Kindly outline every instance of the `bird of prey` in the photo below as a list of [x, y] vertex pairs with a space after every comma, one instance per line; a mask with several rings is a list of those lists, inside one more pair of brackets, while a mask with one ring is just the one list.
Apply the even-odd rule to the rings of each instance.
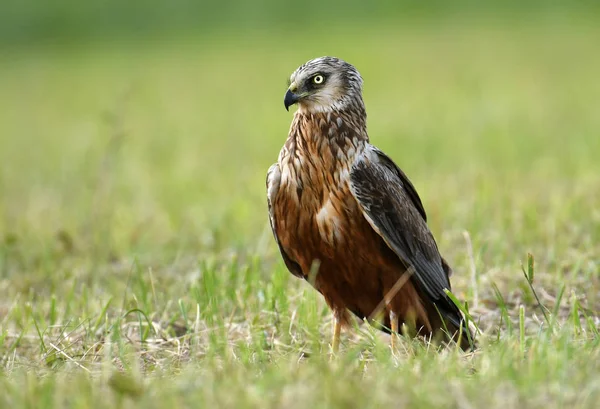
[[463, 349], [469, 348], [472, 338], [460, 312], [443, 289], [451, 289], [449, 279], [451, 269], [441, 255], [426, 222], [426, 214], [419, 196], [404, 172], [383, 152], [369, 143], [366, 122], [366, 111], [362, 96], [362, 77], [353, 65], [334, 57], [321, 57], [306, 62], [293, 72], [284, 99], [285, 109], [297, 103], [298, 108], [293, 118], [287, 139], [275, 164], [267, 171], [267, 195], [270, 224], [285, 264], [292, 274], [310, 282], [323, 296], [333, 313], [334, 322], [332, 350], [338, 352], [341, 326], [349, 322], [349, 311], [361, 319], [379, 322], [381, 330], [391, 333], [391, 345], [394, 350], [395, 337], [403, 324], [413, 329], [413, 334], [445, 340], [455, 339]]

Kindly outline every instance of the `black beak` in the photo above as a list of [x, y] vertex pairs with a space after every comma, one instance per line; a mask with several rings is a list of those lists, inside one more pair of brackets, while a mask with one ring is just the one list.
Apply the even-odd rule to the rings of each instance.
[[287, 111], [289, 111], [289, 106], [290, 106], [298, 102], [299, 98], [298, 96], [288, 89], [285, 95], [284, 100], [284, 105]]

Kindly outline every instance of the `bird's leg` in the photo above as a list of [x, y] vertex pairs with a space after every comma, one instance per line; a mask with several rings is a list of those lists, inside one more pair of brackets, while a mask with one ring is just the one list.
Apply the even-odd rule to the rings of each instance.
[[341, 315], [337, 310], [334, 310], [333, 317], [333, 327], [332, 348], [332, 352], [334, 355], [338, 353], [340, 341], [341, 325], [342, 324]]
[[392, 352], [393, 354], [396, 350], [396, 342], [398, 335], [398, 317], [396, 313], [392, 310], [389, 311], [390, 326], [391, 331], [390, 344]]

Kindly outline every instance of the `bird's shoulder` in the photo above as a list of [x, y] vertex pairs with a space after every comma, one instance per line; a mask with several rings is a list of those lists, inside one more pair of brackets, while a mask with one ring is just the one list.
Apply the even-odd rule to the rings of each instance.
[[279, 189], [281, 178], [281, 169], [279, 163], [273, 163], [269, 168], [266, 174], [266, 178], [267, 198], [269, 202], [270, 207], [272, 199], [277, 193]]
[[[424, 221], [427, 221], [427, 215], [418, 192], [404, 171], [387, 155], [381, 150], [372, 144], [366, 143], [364, 148], [356, 158], [351, 169], [351, 176], [355, 184], [369, 184], [382, 187], [382, 184], [393, 190], [395, 187], [395, 193], [406, 197], [417, 211]], [[379, 190], [383, 193], [386, 189]]]

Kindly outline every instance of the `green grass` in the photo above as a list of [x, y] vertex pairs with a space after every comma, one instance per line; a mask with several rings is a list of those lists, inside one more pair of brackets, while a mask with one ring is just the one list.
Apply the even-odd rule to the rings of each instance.
[[[226, 32], [198, 38], [174, 37], [151, 43], [96, 43], [92, 46], [15, 49], [3, 54], [0, 79], [0, 408], [308, 407], [595, 408], [600, 398], [599, 314], [600, 194], [600, 80], [600, 25], [593, 17], [522, 22], [468, 19], [383, 26], [336, 26], [316, 32]], [[264, 178], [286, 137], [291, 115], [285, 112], [282, 101], [287, 77], [301, 62], [321, 54], [335, 54], [355, 64], [363, 74], [371, 139], [407, 172], [421, 194], [440, 249], [454, 267], [454, 293], [468, 305], [481, 330], [479, 351], [465, 355], [451, 348], [440, 353], [417, 341], [403, 340], [397, 356], [391, 356], [385, 337], [365, 325], [344, 332], [341, 354], [331, 363], [328, 356], [331, 320], [322, 299], [306, 284], [291, 277], [282, 263], [267, 223]], [[528, 271], [527, 253], [535, 257], [534, 295], [520, 265]], [[535, 295], [548, 310], [547, 321]]]

